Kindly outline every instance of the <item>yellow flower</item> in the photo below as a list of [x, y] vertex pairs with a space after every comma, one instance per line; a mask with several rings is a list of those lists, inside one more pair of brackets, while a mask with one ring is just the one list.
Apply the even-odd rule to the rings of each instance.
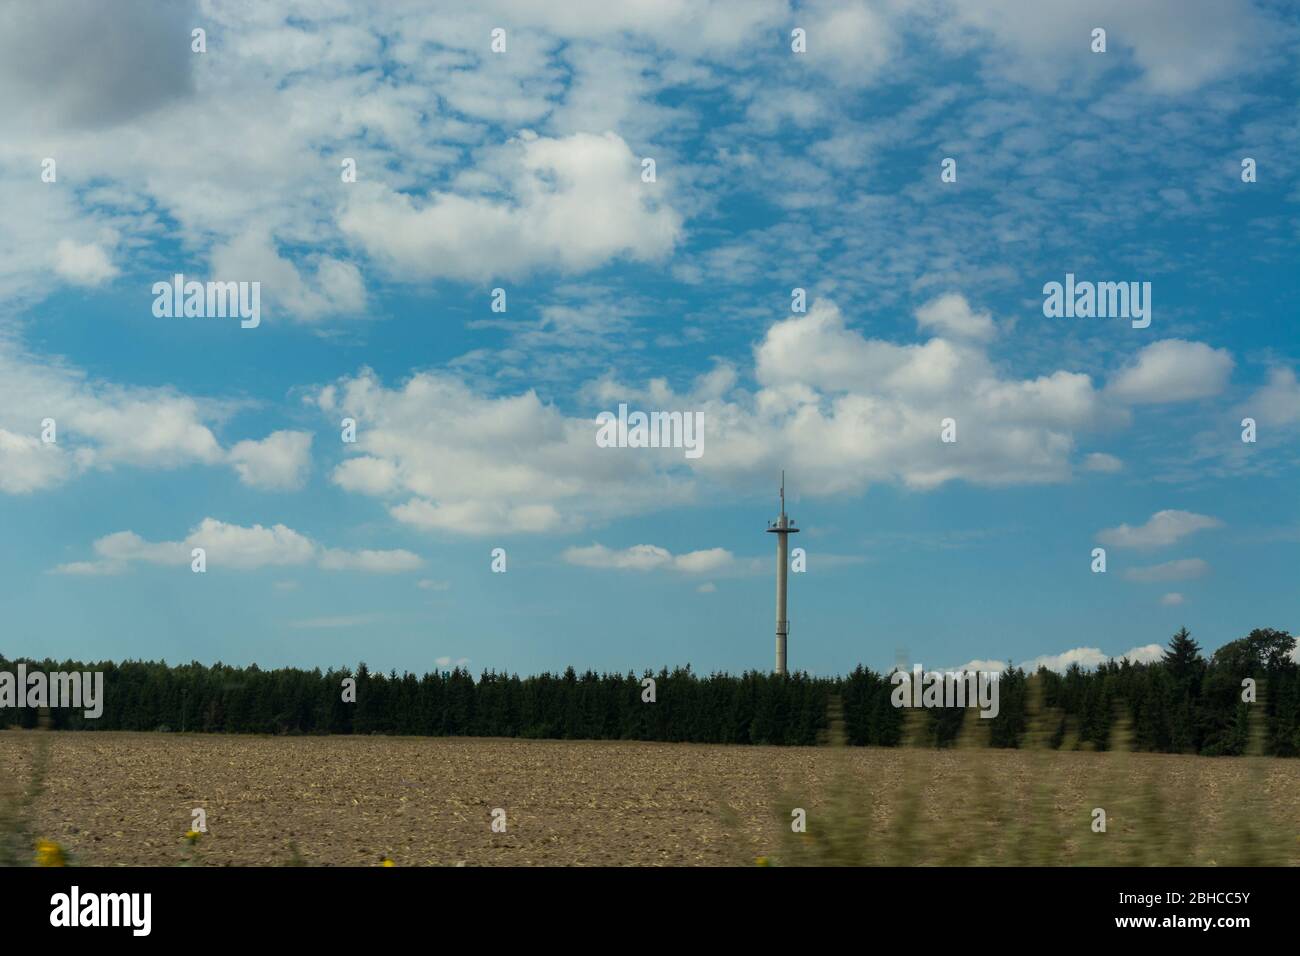
[[184, 837], [190, 844], [196, 844], [202, 835], [202, 831], [188, 830]]
[[45, 840], [38, 840], [36, 844], [36, 865], [44, 867], [61, 867], [67, 865], [63, 849], [56, 842]]
[[393, 860], [387, 857], [382, 857], [380, 865], [383, 867], [393, 867], [396, 865]]
[[771, 866], [771, 864], [768, 857], [764, 856], [756, 858], [756, 865], [762, 867], [766, 867]]

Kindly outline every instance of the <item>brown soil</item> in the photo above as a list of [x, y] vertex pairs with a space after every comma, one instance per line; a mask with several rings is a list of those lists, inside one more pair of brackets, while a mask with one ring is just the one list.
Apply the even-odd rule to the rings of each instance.
[[[28, 779], [39, 740], [49, 747], [46, 788], [35, 806], [36, 835], [61, 843], [75, 863], [94, 865], [176, 864], [188, 858], [205, 865], [377, 865], [385, 855], [399, 865], [687, 865], [752, 864], [756, 856], [777, 851], [788, 792], [813, 808], [840, 764], [881, 806], [901, 773], [905, 750], [741, 747], [657, 743], [365, 737], [266, 737], [88, 732], [24, 732], [0, 731], [0, 802]], [[1134, 767], [1195, 788], [1209, 819], [1224, 812], [1240, 760], [1131, 754]], [[1044, 755], [1057, 792], [1055, 810], [1073, 820], [1087, 811], [1087, 788], [1108, 754], [1054, 753]], [[1270, 808], [1300, 838], [1300, 760], [1270, 760], [1263, 785]], [[927, 799], [963, 801], [961, 788], [970, 778], [952, 751], [925, 751]], [[1021, 751], [980, 751], [995, 786], [1025, 791], [1042, 768]], [[195, 807], [206, 810], [208, 831], [191, 852], [183, 839]], [[492, 832], [492, 809], [506, 811], [506, 833]], [[1299, 863], [1300, 841], [1287, 851]]]

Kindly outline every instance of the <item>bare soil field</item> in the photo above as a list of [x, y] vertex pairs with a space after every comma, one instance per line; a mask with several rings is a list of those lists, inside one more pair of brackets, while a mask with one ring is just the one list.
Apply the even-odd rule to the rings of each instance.
[[[46, 762], [44, 788], [31, 807], [33, 835], [60, 843], [77, 865], [168, 865], [190, 860], [200, 865], [377, 865], [385, 856], [398, 865], [747, 865], [787, 847], [793, 806], [807, 810], [809, 833], [850, 824], [857, 805], [866, 828], [906, 836], [917, 861], [928, 860], [922, 837], [957, 846], [962, 826], [978, 828], [987, 842], [1037, 812], [1069, 836], [1066, 852], [1044, 862], [1106, 862], [1105, 858], [1072, 856], [1090, 837], [1091, 813], [1098, 799], [1108, 799], [1114, 833], [1139, 827], [1157, 851], [1151, 862], [1218, 862], [1212, 850], [1182, 861], [1179, 848], [1209, 834], [1228, 835], [1244, 813], [1267, 816], [1276, 862], [1300, 864], [1300, 761], [1217, 759], [1168, 755], [835, 748], [783, 748], [650, 743], [457, 738], [273, 737], [0, 730], [0, 802], [19, 800], [36, 763]], [[920, 823], [907, 828], [900, 814], [908, 779], [921, 795]], [[208, 831], [191, 851], [184, 839], [194, 808], [206, 810]], [[1164, 803], [1126, 809], [1130, 796], [1146, 786], [1162, 787]], [[493, 809], [506, 812], [506, 833], [492, 832]], [[1097, 798], [1094, 790], [1109, 779], [1110, 798]], [[1193, 794], [1194, 804], [1170, 800], [1169, 794]], [[1248, 811], [1242, 793], [1258, 803]], [[881, 862], [908, 862], [905, 854]]]

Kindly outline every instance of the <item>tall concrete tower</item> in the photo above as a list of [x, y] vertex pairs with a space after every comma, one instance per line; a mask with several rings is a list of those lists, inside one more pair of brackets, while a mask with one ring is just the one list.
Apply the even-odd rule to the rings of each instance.
[[777, 534], [776, 632], [775, 674], [784, 675], [787, 671], [787, 640], [789, 629], [787, 614], [787, 580], [789, 564], [788, 553], [788, 535], [800, 531], [785, 513], [784, 496], [784, 472], [782, 472], [780, 495], [781, 509], [779, 517], [775, 523], [770, 522], [766, 532]]

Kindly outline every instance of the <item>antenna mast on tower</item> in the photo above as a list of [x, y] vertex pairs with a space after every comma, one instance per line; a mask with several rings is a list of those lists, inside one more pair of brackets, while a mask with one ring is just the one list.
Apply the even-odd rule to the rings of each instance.
[[780, 514], [775, 524], [770, 523], [767, 532], [777, 534], [776, 628], [775, 674], [782, 675], [787, 674], [787, 642], [789, 630], [787, 615], [788, 535], [800, 531], [786, 514], [784, 498], [784, 472], [782, 470], [780, 492]]

